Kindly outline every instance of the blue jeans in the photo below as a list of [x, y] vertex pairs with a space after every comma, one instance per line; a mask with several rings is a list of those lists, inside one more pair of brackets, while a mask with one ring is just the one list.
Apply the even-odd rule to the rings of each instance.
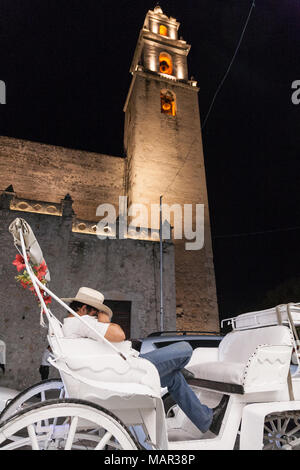
[[170, 394], [179, 406], [188, 417], [202, 432], [206, 432], [209, 428], [212, 420], [213, 413], [211, 409], [201, 403], [188, 384], [180, 371], [184, 368], [189, 361], [193, 351], [189, 343], [182, 341], [138, 356], [148, 360], [157, 368], [160, 378], [162, 387], [167, 387]]

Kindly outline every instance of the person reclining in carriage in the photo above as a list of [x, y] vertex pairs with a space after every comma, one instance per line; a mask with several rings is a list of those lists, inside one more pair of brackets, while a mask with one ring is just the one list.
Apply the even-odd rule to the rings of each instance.
[[[184, 341], [179, 343], [170, 345], [144, 354], [138, 354], [136, 351], [136, 355], [149, 361], [155, 366], [159, 374], [162, 387], [167, 387], [170, 394], [178, 405], [194, 424], [204, 433], [210, 431], [217, 435], [220, 429], [223, 417], [225, 413], [227, 401], [222, 399], [218, 406], [212, 409], [201, 403], [186, 381], [182, 372], [184, 368], [190, 360], [193, 351], [189, 343]], [[125, 334], [120, 325], [110, 322], [113, 314], [110, 308], [103, 304], [104, 298], [103, 294], [93, 289], [85, 287], [81, 287], [74, 298], [62, 298], [63, 301], [70, 303], [69, 307], [86, 320], [94, 329], [98, 331], [109, 341], [115, 343], [122, 343], [126, 338]], [[65, 318], [63, 324], [63, 333], [66, 338], [80, 338], [84, 337], [98, 340], [98, 336], [89, 328], [76, 317], [69, 313], [68, 317]]]

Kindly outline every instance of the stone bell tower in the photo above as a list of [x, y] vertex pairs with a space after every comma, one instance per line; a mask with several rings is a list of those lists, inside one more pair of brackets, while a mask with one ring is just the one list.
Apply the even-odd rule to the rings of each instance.
[[[132, 81], [124, 108], [125, 119], [124, 143], [126, 154], [126, 188], [129, 206], [134, 203], [147, 205], [150, 210], [150, 204], [158, 204], [161, 195], [164, 204], [173, 205], [193, 204], [195, 221], [195, 204], [204, 204], [204, 245], [202, 249], [189, 251], [185, 249], [185, 240], [174, 240], [175, 246], [177, 328], [199, 330], [219, 330], [219, 323], [210, 229], [209, 213], [199, 112], [197, 81], [189, 80], [187, 58], [191, 46], [178, 36], [179, 24], [176, 19], [165, 15], [159, 5], [147, 12], [144, 24], [139, 36], [131, 67]], [[150, 214], [144, 222], [149, 228], [150, 224]]]

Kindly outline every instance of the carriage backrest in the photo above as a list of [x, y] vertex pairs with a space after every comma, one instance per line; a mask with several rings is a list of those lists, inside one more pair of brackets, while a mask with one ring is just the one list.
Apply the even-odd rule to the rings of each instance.
[[291, 331], [287, 326], [280, 325], [266, 327], [246, 330], [235, 330], [229, 333], [224, 337], [219, 346], [219, 360], [230, 362], [247, 362], [249, 358], [256, 350], [257, 346], [265, 344], [272, 345], [293, 345], [293, 340]]
[[[160, 387], [160, 379], [156, 368], [148, 361], [144, 359], [131, 356], [126, 358], [110, 348], [106, 343], [88, 338], [78, 338], [74, 339], [49, 337], [49, 342], [52, 346], [56, 360], [54, 365], [62, 372], [67, 372], [67, 375], [63, 374], [65, 384], [69, 394], [73, 388], [74, 380], [83, 383], [93, 382], [95, 387], [106, 388], [106, 383], [133, 384], [144, 384], [159, 395]], [[120, 351], [129, 353], [131, 343], [127, 341], [118, 345]], [[84, 398], [83, 394], [80, 398]]]
[[142, 363], [135, 364], [133, 369], [128, 362], [121, 357], [120, 352], [126, 355], [132, 354], [131, 341], [124, 341], [120, 343], [113, 343], [117, 350], [112, 349], [109, 344], [99, 339], [99, 341], [89, 338], [64, 338], [63, 331], [60, 323], [53, 315], [49, 319], [49, 332], [48, 339], [57, 363], [61, 365], [64, 364], [72, 371], [80, 374], [87, 379], [115, 382], [138, 382], [139, 377], [144, 375]]

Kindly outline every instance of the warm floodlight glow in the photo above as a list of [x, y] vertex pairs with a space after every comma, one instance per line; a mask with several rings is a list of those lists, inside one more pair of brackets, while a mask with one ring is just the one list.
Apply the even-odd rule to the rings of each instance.
[[154, 54], [149, 57], [149, 69], [152, 71], [156, 72], [156, 58]]
[[171, 91], [167, 90], [162, 90], [161, 93], [161, 111], [164, 115], [165, 114], [173, 116], [176, 116], [176, 109], [175, 96]]
[[168, 28], [164, 25], [160, 25], [159, 28], [159, 34], [164, 36], [168, 36]]
[[159, 69], [161, 73], [169, 75], [172, 75], [173, 69], [173, 65], [171, 56], [168, 54], [163, 52], [163, 53], [160, 54], [159, 59]]
[[184, 79], [184, 72], [183, 65], [182, 63], [178, 63], [177, 66], [177, 78], [180, 79]]

